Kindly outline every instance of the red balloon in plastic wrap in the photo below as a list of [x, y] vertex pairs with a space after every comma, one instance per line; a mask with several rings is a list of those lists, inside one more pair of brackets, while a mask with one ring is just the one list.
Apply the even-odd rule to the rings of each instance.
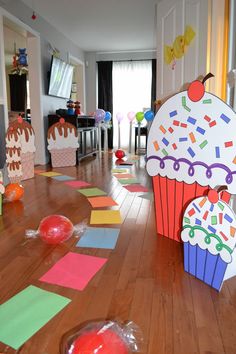
[[115, 153], [115, 156], [119, 159], [121, 159], [125, 156], [125, 152], [122, 150], [118, 149]]
[[72, 236], [74, 229], [74, 227], [70, 220], [64, 216], [58, 215], [51, 215], [42, 219], [40, 223], [38, 231], [40, 236], [43, 241], [49, 244], [57, 244], [67, 240], [68, 239]]
[[11, 183], [6, 186], [4, 194], [6, 200], [10, 202], [14, 201], [18, 201], [19, 200], [23, 197], [24, 193], [24, 187], [21, 185], [17, 183]]
[[99, 330], [92, 330], [88, 332], [83, 334], [76, 339], [73, 344], [73, 349], [71, 353], [74, 354], [114, 354], [129, 354], [128, 348], [124, 341], [120, 337], [120, 336], [113, 331], [106, 329], [105, 331]]

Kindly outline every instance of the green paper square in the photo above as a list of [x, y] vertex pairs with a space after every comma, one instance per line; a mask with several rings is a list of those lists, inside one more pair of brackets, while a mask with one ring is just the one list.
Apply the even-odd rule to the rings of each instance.
[[129, 178], [125, 179], [126, 178], [122, 179], [118, 179], [119, 182], [123, 185], [134, 184], [138, 184], [139, 182], [136, 178], [132, 178], [128, 179]]
[[103, 191], [98, 188], [86, 188], [84, 189], [80, 189], [77, 191], [87, 197], [96, 196], [108, 195], [107, 194], [107, 193]]
[[68, 304], [71, 300], [62, 296], [43, 290], [34, 286], [30, 286], [25, 289], [11, 298], [0, 306], [0, 341], [10, 346], [16, 350], [52, 318]]

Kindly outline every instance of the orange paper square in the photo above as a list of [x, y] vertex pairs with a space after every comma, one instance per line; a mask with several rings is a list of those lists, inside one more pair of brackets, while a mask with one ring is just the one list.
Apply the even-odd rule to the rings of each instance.
[[88, 198], [88, 199], [89, 202], [93, 208], [103, 207], [114, 206], [118, 205], [111, 197], [107, 196], [103, 197], [104, 196], [99, 197]]

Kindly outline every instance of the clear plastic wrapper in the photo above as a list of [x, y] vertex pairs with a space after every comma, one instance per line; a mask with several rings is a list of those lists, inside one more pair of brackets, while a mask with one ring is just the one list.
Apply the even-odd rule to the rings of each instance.
[[76, 327], [64, 335], [61, 342], [60, 354], [124, 354], [137, 353], [142, 351], [143, 339], [141, 331], [137, 325], [132, 321], [122, 324], [120, 322], [111, 320], [107, 321], [92, 322], [82, 327]]
[[73, 226], [72, 222], [64, 216], [60, 215], [50, 215], [42, 219], [37, 230], [27, 229], [25, 232], [26, 238], [35, 238], [40, 237], [45, 243], [52, 244], [56, 244], [61, 243], [67, 240], [74, 234], [75, 238], [81, 236], [84, 232], [87, 226], [87, 221], [85, 220], [80, 223]]

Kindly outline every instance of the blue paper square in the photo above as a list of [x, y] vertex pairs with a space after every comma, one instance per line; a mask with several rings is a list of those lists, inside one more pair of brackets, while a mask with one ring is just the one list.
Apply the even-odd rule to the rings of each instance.
[[119, 235], [120, 229], [118, 228], [98, 228], [88, 227], [76, 245], [78, 247], [98, 248], [109, 249], [114, 249]]
[[70, 176], [62, 175], [53, 177], [52, 178], [59, 181], [66, 181], [75, 180], [75, 178]]

